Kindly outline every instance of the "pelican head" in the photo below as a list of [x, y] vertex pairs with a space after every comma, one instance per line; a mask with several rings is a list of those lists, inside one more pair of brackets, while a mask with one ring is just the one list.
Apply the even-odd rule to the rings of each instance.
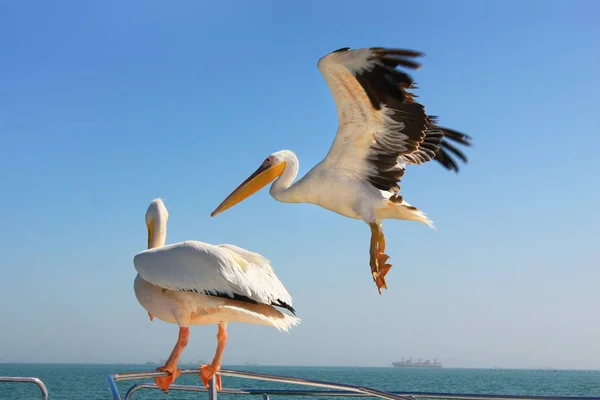
[[153, 200], [149, 206], [145, 215], [145, 219], [148, 230], [148, 248], [158, 247], [164, 245], [166, 238], [166, 227], [169, 215], [163, 200], [159, 198]]
[[212, 217], [232, 207], [255, 193], [280, 176], [286, 168], [288, 159], [287, 154], [289, 151], [284, 150], [273, 153], [266, 158], [257, 170], [253, 173], [232, 192], [211, 214]]

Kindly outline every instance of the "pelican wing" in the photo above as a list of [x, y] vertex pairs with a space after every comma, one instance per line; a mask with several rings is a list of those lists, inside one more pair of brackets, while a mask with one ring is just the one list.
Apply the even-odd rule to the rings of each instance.
[[253, 263], [260, 265], [264, 265], [268, 266], [270, 265], [270, 261], [261, 255], [231, 244], [220, 244], [216, 247], [224, 248], [236, 253], [243, 258], [248, 262]]
[[445, 139], [450, 139], [455, 142], [467, 146], [471, 146], [471, 137], [467, 135], [457, 131], [437, 125], [435, 116], [428, 116], [428, 126], [425, 132], [425, 138], [416, 151], [410, 154], [406, 154], [401, 157], [404, 162], [408, 164], [421, 164], [435, 159], [447, 169], [458, 172], [459, 168], [457, 162], [452, 158], [451, 153], [466, 163], [468, 158], [458, 149], [451, 144]]
[[414, 100], [414, 96], [409, 90], [415, 87], [412, 77], [396, 68], [400, 66], [415, 69], [421, 66], [412, 59], [422, 54], [415, 51], [374, 47], [351, 50], [345, 48], [334, 51], [319, 60], [318, 67], [324, 77], [336, 104], [339, 126], [335, 139], [323, 163], [327, 167], [340, 169], [365, 179], [378, 189], [391, 192], [399, 192], [398, 182], [403, 175], [405, 164], [419, 164], [435, 159], [448, 169], [458, 171], [458, 166], [447, 151], [466, 161], [466, 157], [443, 138], [449, 138], [469, 146], [468, 136], [436, 125], [435, 118], [427, 115], [422, 105]]
[[275, 274], [267, 259], [259, 255], [233, 245], [224, 245], [216, 246], [196, 241], [187, 241], [142, 251], [134, 257], [134, 267], [143, 279], [159, 287], [170, 290], [191, 291], [196, 293], [230, 297], [234, 299], [278, 306], [286, 308], [293, 312], [291, 296]]
[[428, 120], [423, 106], [413, 100], [413, 96], [407, 91], [413, 84], [412, 78], [406, 73], [395, 68], [401, 65], [410, 68], [418, 68], [419, 64], [411, 59], [421, 54], [416, 51], [378, 48], [366, 48], [351, 50], [344, 48], [329, 54], [319, 60], [318, 66], [333, 96], [338, 114], [339, 125], [336, 137], [323, 163], [330, 168], [339, 168], [363, 177], [380, 190], [397, 192], [399, 188], [397, 184], [404, 172], [403, 165], [398, 165], [398, 158], [415, 152], [424, 139]]

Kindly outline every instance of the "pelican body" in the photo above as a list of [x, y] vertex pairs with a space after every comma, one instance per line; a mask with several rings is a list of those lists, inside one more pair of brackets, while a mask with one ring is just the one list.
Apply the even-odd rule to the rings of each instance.
[[[266, 325], [285, 331], [301, 322], [298, 318], [281, 311], [277, 307], [285, 309], [293, 314], [292, 298], [271, 267], [269, 260], [258, 254], [230, 244], [213, 245], [197, 241], [188, 241], [165, 245], [168, 212], [162, 200], [154, 199], [146, 212], [146, 222], [148, 230], [148, 249], [135, 255], [134, 266], [138, 273], [134, 282], [134, 291], [139, 302], [147, 311], [152, 321], [155, 317], [165, 322], [175, 324], [180, 327], [178, 340], [166, 364], [156, 370], [168, 372], [169, 376], [155, 378], [156, 383], [163, 391], [168, 392], [168, 387], [178, 376], [177, 362], [188, 341], [190, 325], [218, 324], [218, 347], [211, 365], [201, 366], [202, 372], [201, 378], [206, 386], [220, 368], [222, 355], [227, 337], [226, 326], [228, 322], [237, 322]], [[219, 374], [216, 383], [220, 391], [221, 386]]]
[[422, 211], [406, 202], [400, 194], [399, 182], [408, 164], [421, 164], [435, 159], [447, 169], [458, 172], [458, 165], [451, 154], [466, 162], [465, 155], [445, 139], [449, 139], [470, 147], [470, 136], [437, 125], [435, 117], [426, 114], [424, 106], [416, 101], [409, 89], [415, 88], [411, 76], [395, 68], [402, 66], [415, 69], [421, 66], [412, 59], [422, 54], [415, 51], [373, 47], [350, 50], [344, 47], [323, 57], [318, 61], [318, 66], [333, 96], [338, 114], [338, 130], [332, 145], [325, 158], [294, 184], [299, 168], [298, 158], [292, 151], [284, 150], [273, 153], [265, 159], [259, 168], [230, 194], [210, 215], [215, 216], [244, 200], [271, 182], [270, 194], [277, 201], [288, 203], [311, 203], [346, 217], [365, 221], [371, 227], [370, 260], [371, 273], [380, 294], [382, 288], [387, 288], [385, 277], [391, 266], [385, 253], [385, 238], [381, 226], [383, 219], [411, 220], [433, 226], [432, 222]]

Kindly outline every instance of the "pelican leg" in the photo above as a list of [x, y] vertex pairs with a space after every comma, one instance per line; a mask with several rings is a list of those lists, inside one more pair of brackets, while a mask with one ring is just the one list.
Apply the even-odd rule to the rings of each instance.
[[[212, 362], [210, 365], [203, 365], [199, 368], [202, 370], [202, 374], [200, 376], [205, 386], [209, 389], [209, 384], [211, 380], [220, 369], [221, 365], [222, 355], [227, 341], [226, 322], [220, 322], [218, 325], [217, 341], [218, 341], [216, 352]], [[222, 390], [221, 376], [217, 374], [216, 378], [217, 390], [220, 391]]]
[[162, 372], [166, 372], [170, 375], [154, 378], [155, 383], [163, 392], [168, 393], [168, 388], [177, 378], [180, 374], [180, 370], [177, 368], [177, 364], [184, 348], [187, 346], [189, 334], [189, 327], [180, 327], [178, 339], [172, 352], [164, 366], [157, 368], [157, 371]]
[[370, 224], [371, 230], [370, 257], [370, 264], [373, 278], [376, 284], [380, 295], [382, 288], [388, 289], [385, 280], [385, 276], [393, 265], [385, 263], [390, 257], [384, 253], [386, 244], [385, 237], [379, 224], [375, 223]]
[[378, 251], [379, 253], [383, 253], [385, 252], [386, 242], [385, 237], [380, 227], [379, 231], [378, 246]]

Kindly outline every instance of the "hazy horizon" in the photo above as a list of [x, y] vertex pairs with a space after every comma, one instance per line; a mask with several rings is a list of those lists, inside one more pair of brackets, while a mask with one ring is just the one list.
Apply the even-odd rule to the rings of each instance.
[[[301, 324], [285, 334], [266, 326], [230, 324], [223, 363], [230, 366], [254, 360], [262, 364], [386, 366], [404, 357], [439, 360], [451, 367], [551, 367], [559, 369], [600, 369], [599, 258], [598, 236], [600, 193], [595, 152], [600, 143], [594, 119], [600, 109], [599, 2], [519, 1], [402, 2], [382, 1], [365, 7], [365, 2], [193, 2], [79, 2], [68, 0], [56, 3], [1, 2], [0, 35], [5, 41], [0, 57], [0, 179], [2, 183], [0, 245], [1, 358], [6, 360], [99, 363], [156, 361], [168, 357], [177, 338], [178, 327], [150, 318], [135, 298], [133, 256], [146, 247], [145, 210], [153, 198], [162, 197], [169, 212], [167, 244], [192, 239], [215, 244], [229, 242], [266, 256], [292, 296]], [[316, 65], [319, 57], [343, 47], [385, 46], [423, 51], [422, 68], [411, 72], [429, 114], [439, 116], [439, 124], [472, 135], [475, 145], [465, 151], [470, 161], [455, 175], [434, 162], [408, 168], [401, 182], [401, 196], [432, 218], [437, 230], [412, 221], [383, 221], [392, 267], [386, 279], [389, 289], [378, 295], [369, 271], [369, 226], [311, 205], [278, 203], [266, 189], [213, 219], [209, 213], [272, 152], [289, 148], [299, 156], [301, 177], [325, 156], [336, 134], [337, 116], [333, 99]], [[217, 326], [193, 327], [182, 360], [211, 359], [215, 351]]]
[[[222, 368], [235, 367], [260, 366], [261, 367], [285, 367], [328, 368], [395, 368], [391, 365], [376, 365], [344, 364], [338, 365], [330, 364], [267, 364], [259, 363], [255, 364], [241, 363], [225, 363]], [[557, 368], [550, 366], [523, 366], [519, 367], [515, 366], [448, 366], [444, 365], [442, 369], [472, 369], [495, 370], [526, 370], [539, 371], [550, 370], [559, 372], [562, 371], [600, 371], [600, 369], [588, 368]], [[38, 364], [43, 365], [134, 365], [148, 365], [149, 370], [153, 369], [152, 365], [160, 365], [162, 362], [88, 362], [84, 363], [80, 362], [38, 362], [16, 361], [4, 361], [0, 360], [0, 364], [21, 364], [34, 365]], [[187, 366], [198, 364], [185, 360], [182, 360], [177, 364]]]

